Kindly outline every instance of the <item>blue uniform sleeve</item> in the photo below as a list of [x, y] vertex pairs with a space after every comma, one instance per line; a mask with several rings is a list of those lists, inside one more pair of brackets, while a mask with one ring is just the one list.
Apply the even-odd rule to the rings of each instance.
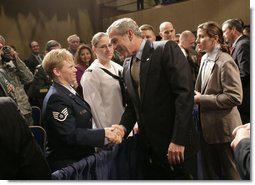
[[76, 107], [66, 100], [66, 98], [59, 95], [52, 95], [49, 100], [47, 106], [46, 110], [45, 115], [47, 121], [46, 125], [46, 129], [49, 133], [49, 137], [52, 136], [57, 140], [61, 140], [65, 143], [69, 145], [78, 145], [99, 146], [103, 146], [104, 144], [105, 134], [104, 129], [92, 129], [91, 117], [91, 113], [79, 104], [75, 105]]

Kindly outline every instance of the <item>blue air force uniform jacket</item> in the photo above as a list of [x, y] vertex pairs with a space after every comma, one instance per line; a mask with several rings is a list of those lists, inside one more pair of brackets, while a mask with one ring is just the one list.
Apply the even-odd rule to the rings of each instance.
[[48, 149], [49, 153], [48, 158], [49, 163], [51, 164], [51, 161], [63, 161], [62, 165], [63, 166], [69, 165], [64, 161], [77, 161], [93, 153], [94, 153], [94, 146], [103, 146], [104, 142], [105, 134], [104, 129], [92, 129], [92, 117], [89, 105], [80, 97], [72, 93], [65, 87], [57, 83], [53, 83], [43, 102], [43, 117], [45, 125], [48, 138]]

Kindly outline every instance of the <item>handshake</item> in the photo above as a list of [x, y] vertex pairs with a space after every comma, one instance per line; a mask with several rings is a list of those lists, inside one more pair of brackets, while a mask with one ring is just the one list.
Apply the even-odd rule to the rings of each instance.
[[113, 126], [111, 127], [104, 128], [105, 132], [105, 136], [110, 143], [116, 144], [120, 144], [122, 141], [124, 137], [125, 133], [125, 129], [122, 125], [114, 124], [115, 125], [111, 125]]

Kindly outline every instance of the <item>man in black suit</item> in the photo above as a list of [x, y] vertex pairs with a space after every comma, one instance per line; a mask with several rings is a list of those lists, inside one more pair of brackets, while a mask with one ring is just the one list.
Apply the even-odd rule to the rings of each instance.
[[232, 135], [235, 137], [231, 144], [231, 146], [233, 149], [236, 162], [237, 166], [237, 168], [243, 180], [250, 180], [250, 152], [251, 154], [250, 147], [250, 123], [248, 123], [237, 127], [233, 130]]
[[131, 101], [129, 101], [123, 114], [119, 125], [113, 125], [121, 136], [127, 136], [130, 132], [137, 120], [139, 126], [138, 141], [139, 148], [143, 163], [144, 175], [144, 179], [196, 179], [196, 158], [197, 146], [195, 143], [195, 127], [192, 118], [192, 114], [194, 89], [189, 65], [179, 47], [175, 42], [171, 41], [150, 42], [142, 39], [138, 26], [135, 21], [129, 18], [124, 18], [116, 21], [107, 29], [111, 42], [115, 50], [125, 57], [123, 74], [125, 83], [127, 87], [127, 91]]
[[30, 70], [34, 75], [34, 72], [36, 68], [37, 65], [41, 64], [44, 56], [41, 54], [40, 53], [40, 49], [39, 45], [37, 41], [33, 41], [29, 43], [29, 47], [30, 47], [32, 53], [31, 54], [29, 58], [25, 60], [26, 67], [27, 66]]
[[19, 112], [15, 103], [10, 97], [0, 97], [0, 146], [1, 150], [0, 155], [0, 179], [5, 180], [36, 180], [51, 179], [50, 169], [41, 151], [39, 146], [34, 139], [30, 130]]
[[229, 19], [222, 24], [222, 28], [223, 32], [224, 40], [229, 44], [230, 48], [230, 53], [232, 57], [238, 66], [240, 71], [240, 75], [242, 83], [243, 93], [243, 100], [242, 104], [238, 107], [242, 120], [243, 124], [246, 123], [250, 122], [250, 41], [248, 37], [242, 34], [243, 28], [239, 21], [235, 19]]

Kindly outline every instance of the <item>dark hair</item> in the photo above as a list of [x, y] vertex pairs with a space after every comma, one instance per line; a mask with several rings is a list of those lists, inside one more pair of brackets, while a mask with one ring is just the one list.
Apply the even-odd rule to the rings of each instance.
[[55, 40], [49, 40], [46, 44], [45, 49], [48, 53], [49, 52], [53, 49], [51, 48], [59, 46], [61, 47], [61, 44]]
[[224, 44], [223, 32], [222, 30], [217, 23], [212, 21], [208, 21], [208, 22], [203, 23], [198, 26], [197, 28], [199, 29], [203, 29], [206, 33], [208, 36], [212, 38], [213, 37], [218, 36], [218, 41], [221, 47], [221, 50], [225, 52], [228, 52], [228, 49], [225, 43]]
[[243, 27], [239, 20], [235, 19], [230, 19], [226, 21], [221, 25], [225, 25], [226, 24], [229, 29], [232, 29], [234, 26], [238, 32], [241, 33], [242, 33], [243, 29]]
[[237, 20], [241, 25], [243, 29], [245, 25], [242, 19], [241, 18], [237, 18], [234, 20]]
[[39, 43], [37, 41], [33, 40], [29, 43], [29, 47], [32, 48], [32, 42], [34, 42]]
[[78, 64], [84, 65], [85, 64], [81, 61], [80, 56], [81, 52], [83, 49], [87, 49], [90, 53], [91, 54], [91, 58], [89, 62], [89, 66], [94, 60], [94, 55], [91, 48], [89, 48], [91, 47], [85, 44], [81, 44], [77, 50], [76, 54], [75, 55], [75, 63]]
[[[243, 34], [247, 36], [250, 36], [250, 25], [245, 25], [247, 26], [244, 26], [243, 30]], [[244, 30], [245, 31], [249, 34], [248, 35], [244, 34]]]

